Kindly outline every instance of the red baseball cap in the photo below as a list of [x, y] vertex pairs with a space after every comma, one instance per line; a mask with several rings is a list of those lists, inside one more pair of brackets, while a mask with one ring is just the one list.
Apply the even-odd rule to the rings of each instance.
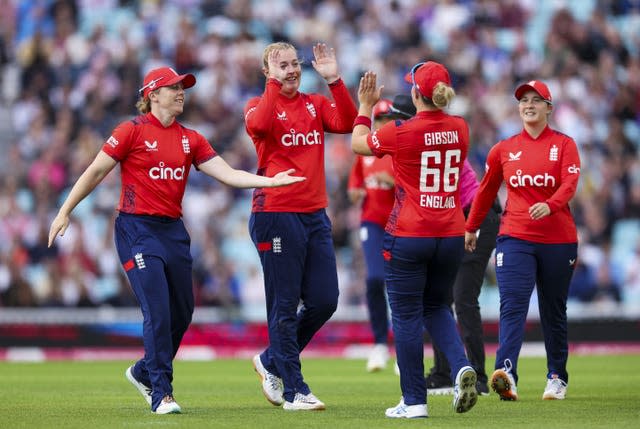
[[405, 81], [414, 85], [422, 95], [428, 98], [432, 98], [433, 90], [439, 81], [447, 85], [451, 86], [451, 80], [447, 69], [442, 64], [431, 61], [422, 63], [419, 63], [414, 66], [409, 73], [405, 74]]
[[196, 80], [194, 75], [189, 73], [187, 74], [179, 75], [173, 68], [167, 67], [162, 67], [160, 68], [154, 69], [148, 72], [145, 77], [143, 86], [139, 89], [139, 93], [144, 97], [147, 97], [150, 92], [161, 87], [170, 86], [180, 82], [182, 82], [185, 89], [195, 86]]
[[392, 109], [391, 111], [392, 105], [392, 101], [387, 99], [380, 99], [373, 107], [373, 119], [380, 117], [388, 116], [393, 114]]
[[526, 91], [534, 91], [548, 103], [552, 105], [552, 97], [549, 89], [547, 85], [541, 81], [536, 80], [532, 80], [528, 82], [523, 84], [522, 84], [516, 88], [514, 95], [517, 100], [520, 100]]

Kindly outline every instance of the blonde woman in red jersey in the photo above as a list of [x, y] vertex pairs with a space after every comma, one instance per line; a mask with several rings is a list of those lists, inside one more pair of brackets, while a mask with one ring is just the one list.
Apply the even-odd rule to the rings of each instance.
[[263, 72], [266, 78], [265, 90], [262, 96], [249, 100], [245, 107], [246, 129], [254, 143], [258, 157], [258, 175], [268, 175], [283, 168], [294, 168], [306, 177], [306, 181], [283, 192], [272, 189], [255, 189], [249, 228], [263, 267], [269, 336], [269, 347], [253, 358], [254, 367], [262, 382], [262, 390], [268, 401], [287, 410], [324, 410], [325, 404], [316, 397], [304, 380], [301, 372], [300, 353], [337, 308], [338, 286], [336, 262], [331, 231], [331, 223], [325, 211], [328, 204], [325, 180], [324, 159], [325, 132], [349, 134], [357, 110], [340, 76], [334, 51], [321, 42], [313, 46], [313, 68], [327, 83], [333, 99], [317, 94], [306, 94], [299, 91], [302, 68], [295, 47], [287, 43], [279, 42], [267, 45], [263, 55]]
[[517, 363], [523, 340], [526, 319], [531, 295], [535, 286], [538, 297], [538, 305], [547, 356], [547, 382], [542, 398], [546, 400], [564, 399], [567, 391], [568, 375], [567, 368], [568, 350], [566, 306], [569, 286], [577, 256], [577, 235], [575, 223], [568, 204], [575, 194], [580, 174], [580, 160], [576, 144], [572, 138], [550, 128], [548, 122], [553, 107], [551, 94], [547, 85], [540, 81], [535, 80], [519, 85], [515, 92], [523, 128], [522, 132], [498, 143], [491, 149], [487, 157], [485, 174], [475, 197], [466, 224], [465, 245], [468, 251], [475, 250], [477, 229], [492, 204], [503, 181], [507, 190], [507, 198], [496, 247], [496, 273], [500, 296], [499, 344], [491, 386], [502, 400], [517, 400]]
[[[380, 371], [386, 367], [389, 355], [387, 342], [389, 329], [388, 307], [384, 284], [384, 261], [382, 257], [382, 247], [385, 227], [394, 202], [394, 185], [392, 161], [388, 156], [382, 158], [357, 156], [351, 168], [348, 184], [348, 194], [352, 203], [362, 205], [360, 236], [366, 267], [366, 298], [370, 324], [374, 338], [374, 346], [369, 355], [366, 366], [368, 372]], [[385, 124], [396, 119], [408, 119], [416, 112], [409, 96], [397, 95], [393, 101], [385, 99], [378, 101], [373, 109], [373, 127], [375, 131]], [[399, 110], [398, 106], [407, 111]]]
[[106, 176], [119, 162], [122, 186], [115, 227], [115, 238], [118, 254], [143, 313], [143, 338], [145, 356], [126, 370], [125, 376], [138, 390], [156, 414], [181, 413], [181, 408], [173, 397], [173, 361], [183, 336], [190, 324], [194, 307], [190, 238], [181, 219], [182, 213], [181, 204], [191, 166], [228, 185], [241, 188], [282, 186], [299, 182], [305, 178], [288, 176], [293, 170], [278, 173], [273, 177], [263, 177], [230, 167], [215, 151], [202, 135], [181, 125], [175, 118], [184, 111], [185, 89], [195, 85], [197, 79], [191, 74], [179, 75], [173, 68], [163, 67], [149, 71], [145, 77], [137, 107], [141, 115], [118, 125], [92, 163], [77, 180], [52, 223], [49, 232], [49, 247], [58, 235], [63, 236], [68, 226], [71, 212]]
[[387, 223], [383, 249], [385, 264], [385, 279], [391, 311], [402, 397], [399, 404], [386, 410], [385, 415], [390, 418], [412, 418], [427, 417], [427, 394], [424, 373], [423, 333], [426, 328], [435, 344], [445, 355], [450, 365], [454, 388], [453, 409], [460, 414], [469, 410], [477, 403], [476, 373], [468, 361], [450, 306], [453, 285], [464, 254], [464, 220], [458, 186], [469, 143], [469, 129], [463, 118], [446, 114], [443, 110], [455, 95], [447, 69], [439, 63], [431, 61], [415, 65], [404, 78], [412, 85], [411, 96], [418, 113], [411, 120], [391, 122], [371, 134], [370, 114], [372, 107], [379, 98], [381, 89], [376, 87], [376, 74], [368, 71], [361, 80], [358, 93], [360, 104], [359, 115], [354, 123], [352, 150], [361, 155], [391, 156], [396, 187], [394, 207]]

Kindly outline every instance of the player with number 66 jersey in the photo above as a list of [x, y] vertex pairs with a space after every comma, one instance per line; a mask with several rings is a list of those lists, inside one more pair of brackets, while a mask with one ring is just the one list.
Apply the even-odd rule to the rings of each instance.
[[454, 282], [464, 254], [464, 217], [459, 194], [459, 182], [469, 143], [469, 129], [463, 118], [450, 115], [443, 111], [455, 95], [447, 69], [441, 64], [429, 61], [414, 66], [404, 79], [412, 84], [411, 97], [417, 112], [414, 117], [404, 122], [389, 123], [371, 134], [369, 118], [372, 106], [379, 99], [381, 88], [377, 88], [376, 73], [366, 72], [361, 80], [358, 93], [360, 103], [359, 114], [354, 123], [352, 149], [357, 154], [381, 156], [388, 155], [392, 157], [396, 191], [394, 207], [387, 223], [383, 247], [385, 278], [391, 311], [402, 397], [399, 404], [386, 410], [385, 415], [391, 418], [406, 418], [427, 417], [426, 386], [424, 375], [423, 330], [428, 331], [434, 343], [444, 354], [450, 364], [452, 377], [455, 381], [453, 409], [460, 414], [469, 410], [477, 403], [477, 374], [468, 361], [449, 303]]

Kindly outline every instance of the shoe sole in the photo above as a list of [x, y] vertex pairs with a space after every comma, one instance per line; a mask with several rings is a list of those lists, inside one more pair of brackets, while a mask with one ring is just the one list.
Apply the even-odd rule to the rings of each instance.
[[477, 376], [476, 371], [469, 367], [469, 369], [465, 371], [460, 375], [460, 379], [458, 384], [460, 390], [457, 402], [454, 397], [453, 409], [458, 413], [464, 413], [470, 410], [477, 403], [478, 393], [476, 389]]
[[509, 401], [513, 401], [517, 400], [517, 394], [513, 394], [511, 390], [511, 383], [508, 374], [503, 370], [496, 370], [492, 376], [491, 383], [491, 387], [493, 391], [499, 395], [501, 400]]
[[284, 400], [279, 402], [277, 401], [272, 400], [268, 395], [263, 386], [265, 379], [262, 375], [258, 369], [255, 359], [252, 359], [253, 368], [261, 382], [262, 392], [268, 402], [275, 406], [281, 406], [284, 402]]
[[130, 366], [125, 372], [125, 376], [130, 383], [135, 387], [144, 398], [150, 407], [151, 406], [152, 400], [151, 396], [146, 392], [147, 388], [141, 383], [136, 380], [132, 373]]

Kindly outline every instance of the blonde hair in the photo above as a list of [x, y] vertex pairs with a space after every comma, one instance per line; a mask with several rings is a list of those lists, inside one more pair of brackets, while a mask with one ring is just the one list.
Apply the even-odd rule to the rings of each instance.
[[271, 52], [277, 50], [286, 50], [290, 49], [296, 52], [297, 57], [297, 51], [295, 47], [291, 44], [286, 42], [275, 42], [270, 44], [264, 49], [263, 54], [263, 64], [264, 68], [268, 69], [268, 57]]
[[140, 97], [135, 106], [140, 113], [145, 114], [150, 112], [151, 110], [151, 103], [149, 98], [147, 97]]
[[434, 88], [431, 99], [433, 105], [438, 108], [442, 109], [447, 106], [456, 95], [454, 89], [442, 82], [438, 82]]

